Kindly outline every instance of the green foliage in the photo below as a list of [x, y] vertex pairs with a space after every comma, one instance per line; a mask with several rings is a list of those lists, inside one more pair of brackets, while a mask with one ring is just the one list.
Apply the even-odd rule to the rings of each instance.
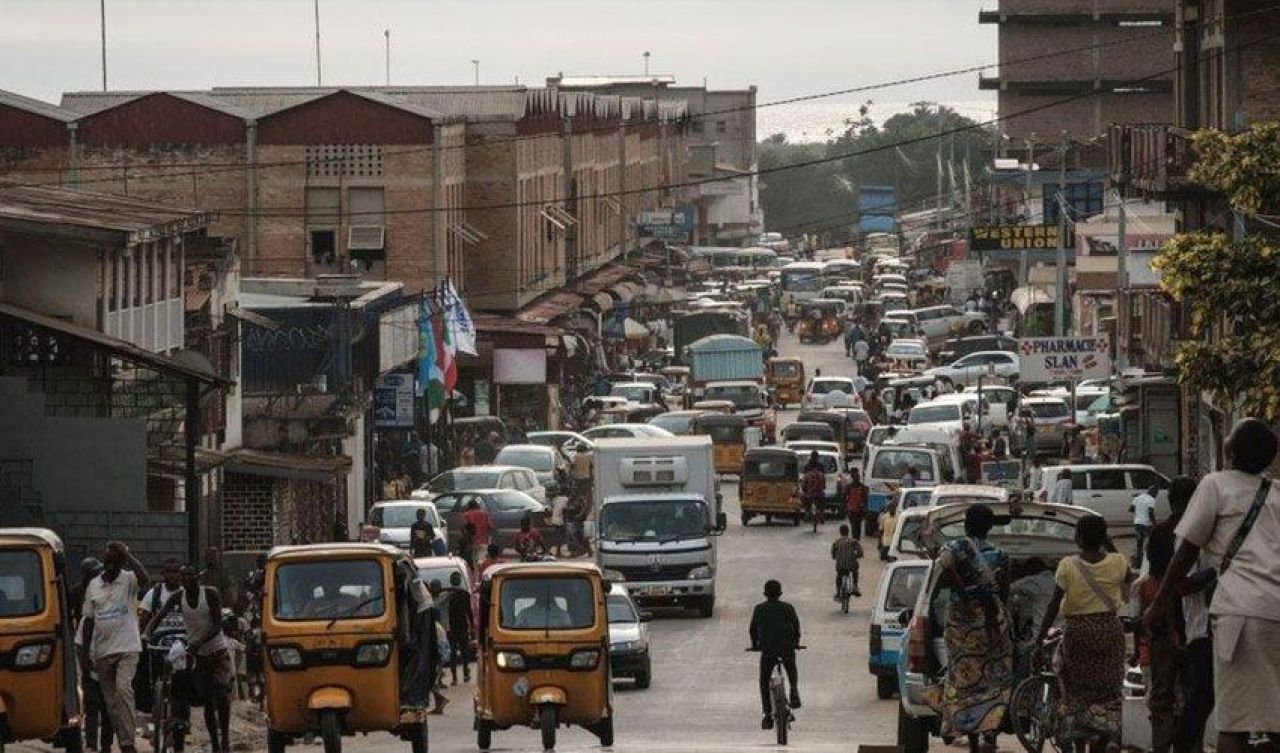
[[[760, 190], [760, 199], [768, 230], [774, 230], [790, 236], [808, 232], [823, 234], [834, 226], [850, 222], [855, 196], [841, 177], [838, 162], [825, 162], [807, 167], [764, 174]], [[825, 158], [830, 152], [829, 144], [787, 142], [783, 134], [774, 134], [761, 143], [759, 149], [759, 165], [763, 170]], [[843, 240], [843, 235], [838, 232], [829, 234], [837, 240]]]
[[[1161, 286], [1171, 297], [1183, 303], [1190, 317], [1192, 340], [1181, 345], [1176, 357], [1182, 382], [1209, 393], [1218, 402], [1270, 420], [1280, 419], [1280, 249], [1272, 239], [1253, 234], [1234, 242], [1221, 232], [1201, 232], [1176, 235], [1162, 250], [1152, 265], [1162, 272]], [[1221, 192], [1234, 210], [1248, 215], [1280, 213], [1280, 123], [1264, 123], [1237, 134], [1206, 130], [1194, 134], [1193, 141], [1197, 156], [1189, 177], [1195, 182]]]

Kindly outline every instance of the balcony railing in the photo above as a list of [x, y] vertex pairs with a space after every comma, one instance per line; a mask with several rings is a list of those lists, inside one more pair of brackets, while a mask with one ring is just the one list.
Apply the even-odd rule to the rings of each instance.
[[1165, 124], [1112, 124], [1108, 130], [1108, 167], [1112, 183], [1119, 186], [1129, 186], [1142, 192], [1157, 195], [1178, 194], [1189, 187], [1188, 171], [1195, 157], [1188, 130]]

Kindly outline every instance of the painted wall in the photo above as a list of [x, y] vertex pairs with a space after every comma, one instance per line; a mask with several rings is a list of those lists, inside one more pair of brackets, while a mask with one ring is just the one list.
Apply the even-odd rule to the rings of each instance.
[[100, 331], [96, 299], [99, 288], [99, 252], [87, 247], [57, 246], [48, 241], [38, 241], [27, 237], [0, 235], [0, 300], [51, 316], [70, 316], [76, 325]]

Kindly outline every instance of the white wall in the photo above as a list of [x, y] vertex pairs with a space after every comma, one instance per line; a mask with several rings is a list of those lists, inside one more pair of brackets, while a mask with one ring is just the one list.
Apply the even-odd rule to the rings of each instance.
[[70, 316], [74, 324], [93, 330], [99, 330], [97, 303], [99, 288], [99, 251], [90, 247], [60, 246], [53, 242], [14, 236], [0, 236], [0, 300], [46, 315], [58, 317]]

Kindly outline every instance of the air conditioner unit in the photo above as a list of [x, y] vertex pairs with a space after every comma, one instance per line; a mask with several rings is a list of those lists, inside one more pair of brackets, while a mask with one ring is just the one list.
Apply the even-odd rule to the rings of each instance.
[[638, 486], [684, 486], [688, 481], [689, 476], [687, 458], [668, 455], [667, 457], [652, 457], [624, 458], [620, 465], [621, 484], [625, 487]]
[[349, 251], [362, 250], [383, 250], [385, 243], [385, 227], [381, 225], [352, 225], [349, 229], [349, 234], [347, 247]]

